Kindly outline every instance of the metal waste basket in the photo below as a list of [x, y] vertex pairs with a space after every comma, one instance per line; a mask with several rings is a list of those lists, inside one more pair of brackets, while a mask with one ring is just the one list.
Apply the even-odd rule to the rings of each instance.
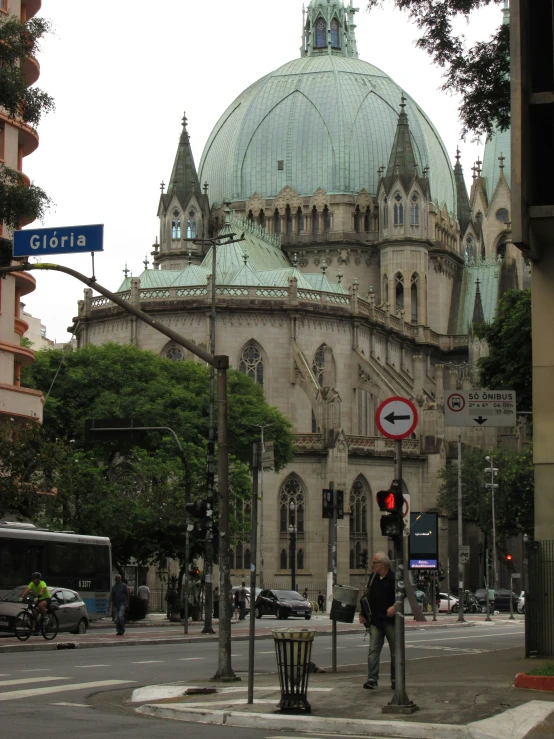
[[281, 699], [277, 707], [283, 711], [311, 711], [311, 707], [307, 699], [308, 679], [312, 645], [316, 630], [277, 629], [272, 631], [274, 639], [280, 681]]
[[359, 590], [353, 587], [336, 585], [333, 590], [333, 598], [330, 616], [331, 620], [347, 623], [353, 623], [357, 603], [359, 596]]

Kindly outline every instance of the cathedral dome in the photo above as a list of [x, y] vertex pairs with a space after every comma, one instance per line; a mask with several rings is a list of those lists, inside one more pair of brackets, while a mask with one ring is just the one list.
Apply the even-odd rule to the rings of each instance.
[[[388, 164], [397, 126], [402, 89], [379, 68], [353, 57], [330, 52], [322, 54], [313, 53], [292, 61], [254, 83], [233, 102], [218, 121], [205, 146], [200, 165], [200, 179], [209, 183], [211, 203], [221, 204], [227, 197], [232, 201], [249, 199], [256, 193], [263, 198], [274, 198], [287, 184], [303, 196], [312, 195], [319, 187], [329, 193], [357, 193], [363, 188], [375, 195], [379, 178], [378, 168]], [[432, 201], [455, 213], [456, 189], [452, 167], [440, 136], [420, 107], [404, 92], [413, 146], [420, 174], [428, 166]]]

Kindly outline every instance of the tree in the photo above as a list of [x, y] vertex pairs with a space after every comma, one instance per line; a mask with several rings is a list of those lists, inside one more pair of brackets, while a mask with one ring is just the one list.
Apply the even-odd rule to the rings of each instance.
[[[463, 138], [471, 131], [477, 136], [491, 133], [496, 126], [501, 130], [508, 128], [510, 120], [510, 91], [509, 26], [502, 24], [489, 40], [477, 43], [471, 48], [466, 48], [464, 36], [455, 34], [453, 24], [458, 19], [468, 19], [471, 12], [492, 4], [500, 4], [503, 0], [390, 0], [398, 9], [407, 11], [410, 17], [423, 32], [416, 45], [426, 51], [437, 65], [445, 70], [443, 90], [462, 95], [459, 110]], [[368, 0], [368, 10], [381, 5], [385, 0]]]
[[[174, 362], [131, 346], [108, 343], [62, 354], [51, 349], [36, 353], [36, 362], [24, 371], [24, 383], [47, 394], [43, 427], [30, 429], [12, 444], [0, 445], [3, 468], [0, 478], [0, 514], [8, 510], [42, 523], [83, 533], [107, 535], [111, 540], [115, 565], [121, 567], [132, 557], [143, 564], [169, 557], [178, 559], [184, 569], [185, 488], [188, 484], [191, 499], [205, 495], [209, 383], [209, 369], [197, 362]], [[266, 405], [261, 388], [239, 372], [229, 372], [230, 492], [237, 501], [251, 496], [251, 481], [247, 465], [250, 460], [251, 445], [258, 437], [257, 423], [271, 423], [271, 436], [275, 442], [276, 469], [285, 465], [292, 456], [294, 438], [290, 423], [279, 411]], [[84, 440], [85, 419], [137, 418], [146, 426], [170, 426], [177, 434], [185, 452], [186, 470], [171, 437], [158, 432], [148, 432], [139, 440], [88, 444]], [[201, 553], [203, 542], [198, 536], [191, 535], [191, 561]], [[41, 497], [37, 506], [36, 491], [47, 492], [56, 489], [58, 495]], [[245, 530], [244, 521], [232, 522], [232, 531]]]
[[518, 410], [528, 412], [532, 410], [532, 340], [531, 317], [531, 291], [528, 289], [524, 291], [513, 290], [506, 292], [499, 303], [497, 314], [492, 323], [475, 326], [475, 333], [480, 338], [486, 339], [489, 349], [489, 355], [478, 360], [479, 380], [482, 387], [496, 389], [510, 389], [516, 392]]
[[[10, 118], [32, 126], [37, 126], [43, 114], [54, 110], [54, 100], [46, 93], [36, 87], [28, 85], [25, 75], [24, 58], [35, 56], [39, 48], [41, 38], [50, 31], [50, 23], [44, 19], [34, 18], [22, 23], [16, 16], [6, 16], [1, 13], [0, 24], [0, 106]], [[27, 185], [20, 172], [3, 165], [0, 168], [0, 220], [10, 228], [15, 229], [38, 218], [42, 218], [51, 204], [51, 200], [41, 188], [33, 184]], [[0, 265], [10, 264], [12, 249], [11, 240], [3, 238], [0, 241]]]
[[[499, 471], [495, 481], [499, 487], [495, 491], [496, 548], [501, 561], [506, 553], [506, 538], [526, 533], [532, 535], [534, 527], [534, 485], [532, 447], [522, 452], [516, 452], [506, 449], [499, 449], [489, 452], [480, 449], [470, 448], [465, 449], [462, 458], [462, 506], [464, 520], [475, 523], [487, 536], [492, 537], [492, 500], [491, 489], [485, 486], [490, 480], [490, 476], [485, 473], [485, 469], [488, 465], [484, 458], [488, 455], [494, 459], [494, 465]], [[457, 464], [449, 463], [439, 474], [443, 481], [439, 493], [437, 503], [439, 510], [450, 517], [457, 515], [458, 479], [458, 471]]]

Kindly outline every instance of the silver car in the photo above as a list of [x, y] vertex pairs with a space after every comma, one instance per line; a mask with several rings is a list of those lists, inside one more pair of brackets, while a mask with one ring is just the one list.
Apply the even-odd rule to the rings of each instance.
[[[89, 620], [86, 606], [78, 593], [66, 588], [48, 587], [53, 603], [57, 606], [56, 613], [59, 623], [59, 631], [67, 631], [78, 634], [85, 634], [89, 624]], [[0, 600], [0, 632], [15, 632], [15, 619], [18, 613], [24, 608], [24, 604], [19, 600], [27, 586], [23, 585], [12, 590]]]

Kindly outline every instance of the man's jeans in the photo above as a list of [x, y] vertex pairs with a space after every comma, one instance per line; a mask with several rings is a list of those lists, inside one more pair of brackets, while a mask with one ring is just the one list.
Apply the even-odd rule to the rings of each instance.
[[246, 608], [247, 604], [246, 601], [239, 601], [239, 605], [240, 613], [239, 620], [244, 620], [246, 616]]
[[394, 623], [387, 623], [380, 626], [371, 625], [369, 630], [370, 638], [370, 643], [368, 655], [368, 681], [377, 683], [379, 679], [379, 664], [381, 651], [384, 644], [385, 636], [389, 644], [391, 661], [391, 683], [395, 683], [395, 630]]
[[122, 604], [117, 606], [114, 605], [113, 610], [115, 617], [115, 622], [116, 632], [121, 634], [125, 632], [125, 620], [126, 604]]

